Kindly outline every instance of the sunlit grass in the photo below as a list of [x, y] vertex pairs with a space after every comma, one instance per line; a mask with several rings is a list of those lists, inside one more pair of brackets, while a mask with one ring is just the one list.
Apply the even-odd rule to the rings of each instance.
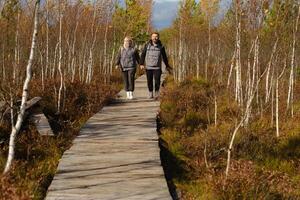
[[[167, 145], [167, 149], [173, 158], [169, 164], [180, 170], [173, 174], [173, 181], [182, 194], [182, 199], [188, 200], [193, 199], [300, 199], [299, 189], [300, 181], [299, 177], [300, 165], [300, 140], [299, 117], [296, 113], [294, 118], [281, 114], [280, 129], [280, 138], [276, 137], [275, 127], [271, 125], [270, 118], [271, 113], [266, 112], [262, 115], [256, 116], [251, 120], [247, 127], [241, 127], [234, 144], [230, 176], [225, 182], [225, 172], [227, 153], [230, 137], [236, 124], [240, 117], [241, 112], [234, 100], [227, 94], [227, 90], [219, 89], [200, 79], [186, 80], [181, 85], [170, 81], [164, 90], [162, 99], [160, 116], [163, 124], [161, 138]], [[217, 124], [214, 124], [214, 97], [216, 93], [218, 103]]]
[[[44, 108], [44, 112], [48, 118], [56, 136], [41, 136], [29, 122], [23, 130], [18, 135], [16, 145], [16, 153], [14, 162], [11, 171], [4, 176], [0, 175], [2, 185], [0, 188], [0, 199], [43, 199], [52, 180], [56, 172], [57, 166], [64, 151], [70, 147], [74, 138], [78, 133], [80, 129], [91, 115], [100, 110], [102, 106], [106, 104], [116, 93], [120, 88], [118, 81], [110, 86], [101, 84], [97, 82], [87, 85], [78, 82], [71, 84], [67, 84], [67, 94], [64, 104], [64, 111], [57, 115], [53, 87], [49, 87], [43, 92], [38, 82], [32, 82], [32, 95], [43, 97], [41, 103]], [[8, 151], [9, 126], [4, 130], [2, 128], [0, 138], [3, 142], [0, 151], [0, 170], [3, 171]], [[50, 80], [48, 84], [55, 84], [55, 81]]]

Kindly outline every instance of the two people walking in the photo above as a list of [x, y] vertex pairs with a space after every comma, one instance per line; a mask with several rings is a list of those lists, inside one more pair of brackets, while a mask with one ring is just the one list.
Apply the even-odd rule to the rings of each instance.
[[[127, 99], [133, 99], [134, 85], [134, 79], [136, 71], [137, 65], [140, 64], [140, 69], [146, 69], [147, 83], [149, 94], [149, 98], [158, 98], [161, 80], [162, 70], [162, 60], [165, 65], [168, 72], [171, 73], [172, 69], [169, 64], [165, 49], [160, 40], [159, 39], [159, 33], [155, 32], [151, 34], [151, 38], [145, 45], [142, 51], [141, 57], [139, 57], [138, 51], [133, 45], [133, 40], [129, 37], [125, 37], [123, 46], [120, 49], [117, 58], [116, 67], [121, 68], [123, 76], [124, 85], [127, 97]], [[153, 77], [154, 79], [154, 89], [153, 86]]]

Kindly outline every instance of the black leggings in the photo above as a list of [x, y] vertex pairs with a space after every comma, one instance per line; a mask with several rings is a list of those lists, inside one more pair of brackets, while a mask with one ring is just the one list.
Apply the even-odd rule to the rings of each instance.
[[131, 69], [133, 70], [127, 70], [122, 72], [123, 76], [124, 86], [125, 91], [134, 91], [135, 76], [136, 70], [136, 69]]
[[159, 91], [160, 87], [161, 77], [162, 72], [161, 69], [157, 69], [159, 70], [146, 70], [147, 80], [148, 88], [151, 93], [153, 90], [153, 78], [154, 76], [155, 84], [155, 91]]

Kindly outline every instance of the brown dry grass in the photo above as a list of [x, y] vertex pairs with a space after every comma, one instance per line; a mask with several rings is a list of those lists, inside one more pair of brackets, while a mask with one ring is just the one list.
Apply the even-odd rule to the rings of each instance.
[[[55, 86], [58, 90], [59, 82], [54, 80], [47, 80], [45, 83], [46, 86], [44, 91], [41, 90], [41, 82], [33, 80], [31, 84], [31, 97], [38, 96], [42, 97], [41, 104], [48, 119], [55, 133], [56, 137], [48, 137], [39, 135], [35, 128], [30, 121], [26, 121], [21, 132], [18, 134], [16, 145], [16, 158], [9, 173], [4, 176], [0, 174], [0, 199], [43, 199], [55, 173], [59, 161], [64, 151], [70, 147], [73, 139], [78, 133], [81, 127], [87, 119], [102, 108], [116, 93], [120, 88], [120, 82], [118, 78], [109, 85], [105, 84], [101, 81], [95, 81], [89, 85], [81, 83], [77, 81], [73, 83], [67, 82], [63, 105], [63, 110], [60, 114], [56, 112], [56, 105]], [[10, 125], [7, 123], [2, 125], [0, 136], [2, 142], [0, 147], [0, 170], [3, 171], [8, 149], [8, 142], [10, 129]]]
[[[270, 123], [270, 112], [265, 112], [261, 115], [254, 114], [248, 127], [241, 128], [235, 141], [230, 171], [230, 177], [225, 181], [225, 173], [227, 153], [230, 137], [239, 118], [241, 112], [235, 102], [224, 87], [211, 84], [201, 79], [197, 80], [190, 79], [178, 85], [169, 79], [162, 96], [160, 119], [162, 123], [161, 136], [164, 146], [169, 153], [168, 164], [175, 167], [170, 169], [174, 182], [182, 193], [182, 199], [290, 199], [300, 199], [300, 145], [300, 137], [299, 112], [292, 118], [287, 115], [281, 115], [280, 128], [281, 137], [277, 138], [275, 134], [275, 129]], [[217, 96], [218, 108], [218, 116], [217, 125], [214, 124], [214, 92]], [[204, 156], [205, 146], [208, 168], [206, 166]]]

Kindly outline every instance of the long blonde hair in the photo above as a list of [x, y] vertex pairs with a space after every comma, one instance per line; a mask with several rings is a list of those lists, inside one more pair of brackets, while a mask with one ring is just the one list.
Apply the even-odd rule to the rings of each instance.
[[124, 39], [123, 47], [124, 45], [125, 47], [125, 41], [126, 39], [129, 43], [129, 47], [134, 47], [134, 43], [133, 40], [131, 36], [126, 36]]

